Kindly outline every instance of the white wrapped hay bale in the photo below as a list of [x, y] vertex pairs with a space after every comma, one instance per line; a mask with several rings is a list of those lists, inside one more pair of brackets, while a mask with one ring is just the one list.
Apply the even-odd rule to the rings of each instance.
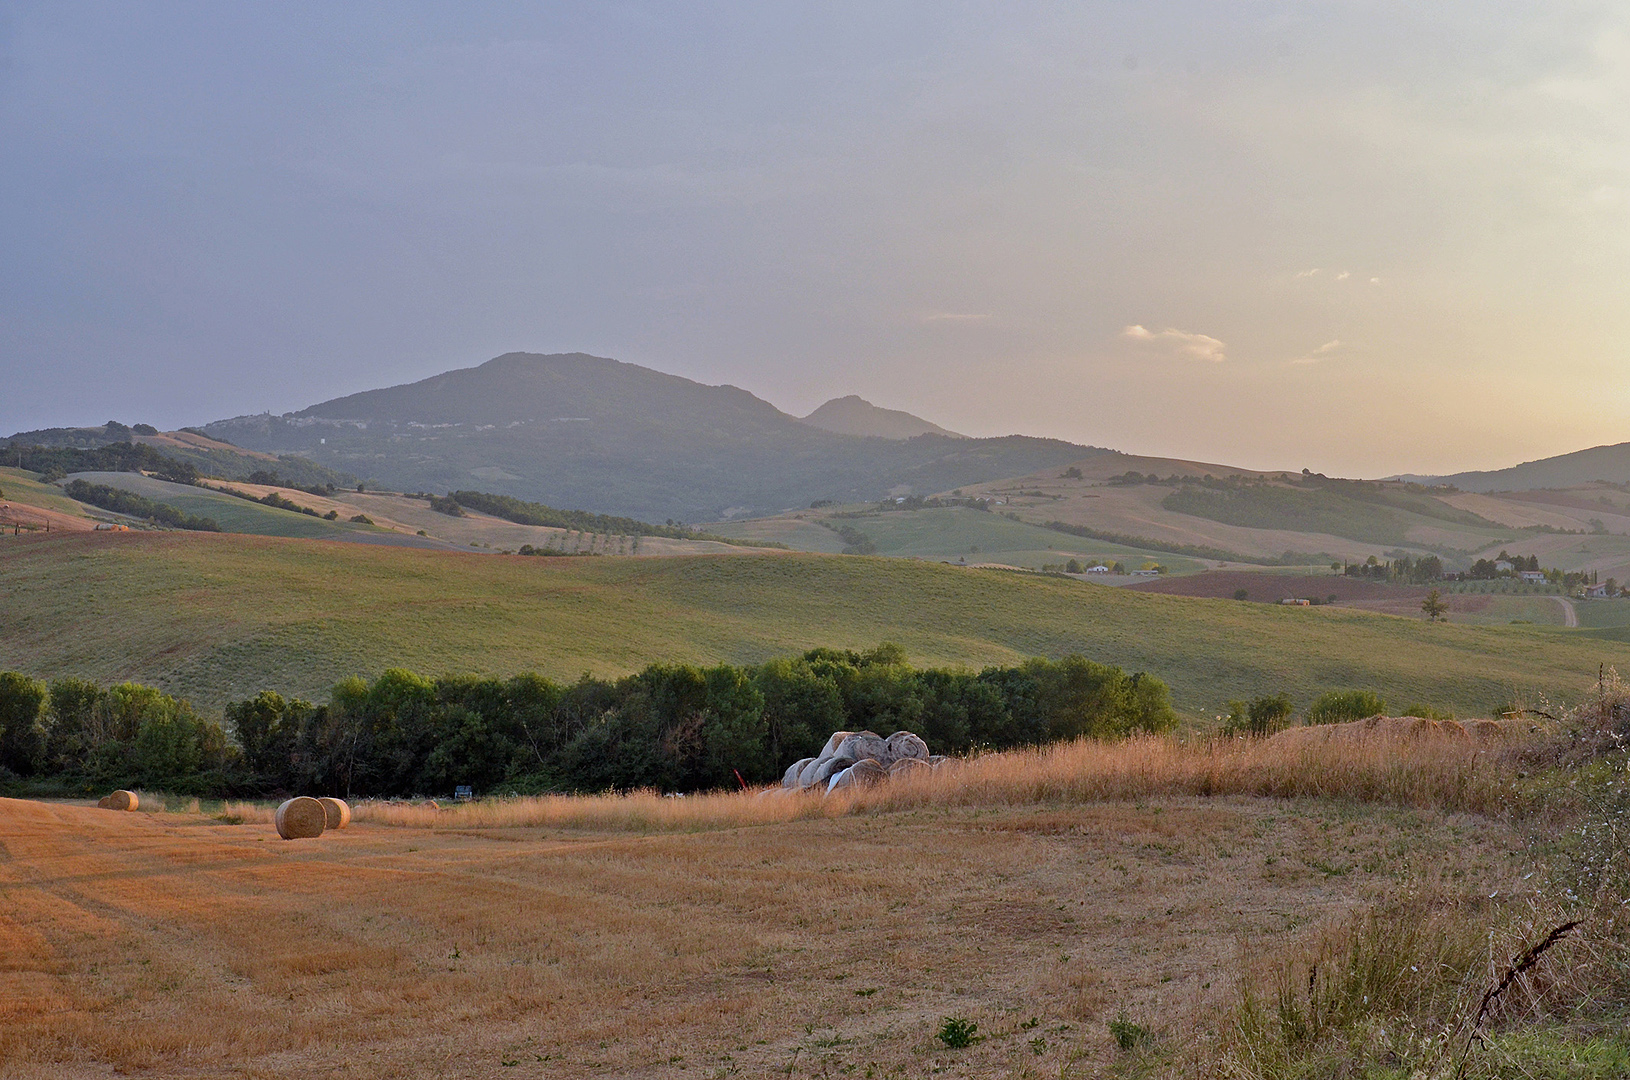
[[918, 760], [927, 761], [930, 756], [929, 750], [923, 739], [909, 731], [897, 731], [888, 737], [887, 742], [888, 760], [882, 762], [887, 765], [891, 765], [901, 760]]
[[815, 762], [816, 758], [804, 758], [792, 764], [785, 772], [782, 783], [783, 788], [797, 788], [801, 786], [799, 780], [803, 769]]

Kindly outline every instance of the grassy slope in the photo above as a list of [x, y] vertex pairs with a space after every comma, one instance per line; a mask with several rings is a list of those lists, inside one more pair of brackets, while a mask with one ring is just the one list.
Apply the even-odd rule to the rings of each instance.
[[[1188, 572], [1203, 568], [1200, 562], [1175, 555], [1071, 536], [1032, 524], [1012, 520], [1000, 514], [959, 507], [905, 511], [887, 511], [856, 518], [831, 518], [833, 524], [855, 527], [874, 541], [879, 555], [973, 562], [996, 562], [1032, 568], [1076, 558], [1086, 560], [1123, 561], [1134, 568], [1155, 560], [1174, 572]], [[803, 511], [803, 520], [789, 516], [706, 526], [725, 535], [772, 538], [804, 551], [840, 551], [845, 545], [837, 533], [816, 523], [824, 515], [817, 511]]]
[[[75, 475], [90, 483], [114, 486], [174, 507], [187, 514], [214, 519], [226, 532], [273, 536], [324, 539], [351, 532], [369, 531], [368, 527], [343, 521], [333, 521], [261, 504], [222, 493], [168, 482], [133, 473], [92, 472]], [[283, 489], [285, 496], [300, 505], [310, 505], [318, 500], [291, 489]]]
[[1083, 583], [898, 560], [802, 555], [620, 559], [542, 560], [208, 534], [142, 533], [10, 539], [0, 564], [0, 595], [7, 597], [0, 666], [46, 676], [68, 674], [148, 680], [207, 704], [269, 688], [317, 696], [340, 677], [402, 665], [430, 673], [539, 671], [559, 679], [633, 671], [653, 660], [752, 662], [821, 645], [863, 647], [894, 639], [919, 663], [977, 665], [1073, 651], [1166, 678], [1182, 711], [1199, 716], [1235, 695], [1286, 691], [1302, 704], [1327, 687], [1377, 688], [1396, 704], [1417, 700], [1481, 714], [1516, 688], [1569, 694], [1594, 677], [1600, 662], [1630, 670], [1630, 645], [1545, 628], [1445, 626], [1329, 608], [1302, 609], [1140, 594]]
[[26, 505], [39, 507], [81, 517], [87, 516], [86, 506], [64, 495], [59, 487], [41, 481], [35, 473], [8, 467], [0, 467], [0, 488], [6, 499]]

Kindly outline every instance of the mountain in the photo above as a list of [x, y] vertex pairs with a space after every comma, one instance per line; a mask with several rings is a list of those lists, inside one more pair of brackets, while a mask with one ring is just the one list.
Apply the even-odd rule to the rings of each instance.
[[932, 434], [955, 438], [965, 437], [904, 411], [881, 408], [855, 395], [830, 400], [802, 419], [803, 423], [834, 433], [858, 436], [871, 436], [897, 440], [908, 439], [919, 435]]
[[1600, 480], [1619, 484], [1630, 483], [1630, 442], [1591, 448], [1549, 458], [1524, 463], [1501, 470], [1475, 471], [1439, 476], [1403, 475], [1400, 479], [1429, 484], [1446, 484], [1471, 492], [1512, 491], [1579, 487]]
[[1022, 435], [978, 440], [933, 433], [902, 439], [865, 438], [814, 427], [737, 387], [705, 385], [640, 366], [579, 353], [546, 355], [510, 353], [483, 364], [407, 384], [349, 395], [280, 416], [247, 416], [208, 424], [204, 433], [242, 447], [301, 457], [351, 473], [371, 484], [404, 491], [478, 489], [559, 506], [658, 521], [671, 518], [693, 522], [771, 513], [823, 499], [842, 501], [874, 500], [889, 494], [928, 493], [1062, 465], [1094, 452], [1094, 448]]

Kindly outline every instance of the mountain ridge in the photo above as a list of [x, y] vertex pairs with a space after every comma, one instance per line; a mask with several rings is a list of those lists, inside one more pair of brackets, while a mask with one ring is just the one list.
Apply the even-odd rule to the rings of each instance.
[[710, 386], [643, 366], [581, 353], [553, 354], [507, 353], [479, 365], [445, 372], [418, 381], [337, 397], [282, 416], [241, 416], [204, 425], [204, 433], [252, 449], [300, 456], [396, 490], [456, 490], [474, 487], [537, 502], [653, 521], [701, 521], [773, 513], [821, 500], [872, 501], [890, 494], [925, 494], [1048, 468], [1104, 451], [1059, 440], [1017, 436], [975, 440], [931, 432], [896, 441], [843, 434], [813, 426], [736, 386]]
[[1468, 471], [1437, 476], [1404, 474], [1397, 479], [1426, 484], [1451, 485], [1465, 491], [1477, 493], [1539, 489], [1572, 488], [1598, 481], [1620, 484], [1630, 482], [1630, 441], [1617, 444], [1602, 445], [1568, 453], [1521, 463], [1504, 469]]

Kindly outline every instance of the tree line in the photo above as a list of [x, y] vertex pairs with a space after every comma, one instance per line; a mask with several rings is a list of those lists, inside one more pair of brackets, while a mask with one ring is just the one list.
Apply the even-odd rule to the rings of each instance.
[[466, 783], [479, 792], [586, 792], [643, 788], [690, 791], [776, 781], [792, 762], [815, 754], [834, 730], [914, 731], [938, 754], [1034, 745], [1082, 736], [1108, 738], [1169, 729], [1177, 721], [1163, 681], [1077, 656], [973, 670], [911, 667], [898, 646], [886, 644], [865, 652], [825, 649], [748, 666], [656, 664], [628, 677], [557, 683], [539, 675], [430, 677], [392, 669], [370, 682], [354, 677], [335, 685], [326, 704], [316, 704], [270, 691], [226, 705], [220, 721], [155, 688], [128, 683], [106, 688], [82, 679], [37, 680], [19, 673], [0, 673], [0, 780], [68, 793], [124, 786], [202, 795], [328, 794], [346, 796], [441, 794]]
[[599, 534], [661, 537], [673, 539], [707, 540], [739, 546], [786, 549], [786, 544], [766, 541], [753, 541], [694, 531], [676, 523], [657, 525], [634, 519], [579, 510], [564, 510], [503, 495], [473, 491], [457, 490], [443, 496], [427, 495], [433, 510], [461, 517], [463, 507], [519, 524], [559, 528]]
[[172, 528], [195, 531], [221, 531], [219, 524], [212, 518], [189, 515], [173, 507], [109, 485], [92, 484], [82, 479], [75, 479], [65, 486], [64, 492], [75, 500], [111, 511], [148, 520]]

